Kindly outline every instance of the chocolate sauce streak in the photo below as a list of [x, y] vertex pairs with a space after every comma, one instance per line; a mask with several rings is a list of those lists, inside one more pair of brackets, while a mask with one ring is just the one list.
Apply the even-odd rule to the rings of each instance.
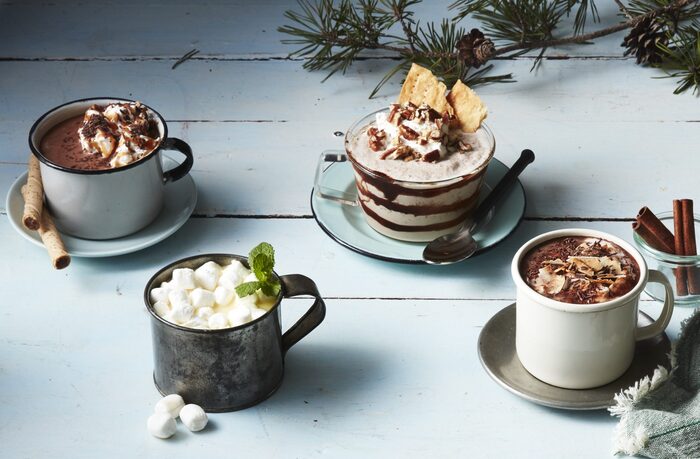
[[375, 213], [373, 210], [366, 206], [364, 202], [360, 201], [360, 203], [364, 211], [368, 216], [384, 226], [395, 231], [408, 232], [435, 231], [447, 229], [455, 226], [464, 221], [471, 212], [472, 209], [469, 209], [454, 219], [444, 222], [421, 226], [411, 225], [402, 225], [389, 221]]
[[362, 200], [371, 200], [376, 204], [391, 210], [407, 214], [411, 214], [419, 216], [438, 214], [473, 208], [478, 200], [479, 196], [478, 190], [474, 193], [465, 199], [457, 201], [447, 205], [412, 205], [400, 204], [396, 202], [385, 199], [371, 193], [364, 184], [358, 184], [358, 191], [365, 198]]
[[420, 189], [404, 187], [388, 176], [379, 172], [373, 172], [377, 177], [371, 176], [364, 171], [353, 164], [355, 171], [359, 174], [363, 181], [371, 185], [380, 190], [387, 200], [393, 201], [400, 195], [424, 197], [427, 198], [438, 196], [452, 190], [466, 185], [466, 183], [474, 180], [486, 172], [486, 168], [474, 174], [462, 177], [455, 178], [450, 184], [439, 187], [433, 187]]

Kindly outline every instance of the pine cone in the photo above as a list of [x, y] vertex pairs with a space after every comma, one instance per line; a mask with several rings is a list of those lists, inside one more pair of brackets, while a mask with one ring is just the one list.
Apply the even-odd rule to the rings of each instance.
[[493, 56], [495, 49], [493, 42], [489, 39], [485, 37], [483, 33], [474, 27], [469, 33], [464, 35], [455, 45], [461, 59], [468, 65], [474, 68], [478, 68], [486, 62]]
[[662, 55], [658, 45], [661, 44], [666, 45], [668, 42], [668, 38], [663, 21], [653, 15], [638, 22], [624, 39], [622, 46], [626, 48], [623, 56], [635, 55], [637, 64], [660, 64], [662, 61]]

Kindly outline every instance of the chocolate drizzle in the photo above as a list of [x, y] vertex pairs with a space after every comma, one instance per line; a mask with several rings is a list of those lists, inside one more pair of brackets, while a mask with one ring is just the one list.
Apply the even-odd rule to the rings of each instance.
[[420, 226], [416, 225], [403, 225], [392, 222], [380, 216], [366, 205], [363, 201], [360, 201], [363, 210], [367, 216], [375, 220], [380, 224], [385, 227], [395, 231], [406, 232], [437, 231], [446, 229], [457, 226], [467, 218], [472, 209], [468, 209], [457, 217], [448, 221], [427, 225]]

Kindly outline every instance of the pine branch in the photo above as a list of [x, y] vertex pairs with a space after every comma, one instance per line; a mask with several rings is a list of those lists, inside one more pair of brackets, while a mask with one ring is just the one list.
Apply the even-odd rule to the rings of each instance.
[[[685, 89], [694, 85], [697, 92], [699, 86], [697, 62], [689, 57], [692, 31], [699, 30], [696, 23], [683, 28], [683, 36], [671, 39], [683, 24], [700, 16], [700, 0], [630, 0], [627, 6], [620, 0], [614, 0], [626, 19], [615, 25], [583, 34], [586, 17], [592, 16], [595, 23], [600, 20], [594, 0], [458, 0], [450, 7], [459, 9], [457, 19], [471, 14], [482, 23], [487, 36], [477, 29], [467, 33], [453, 21], [444, 20], [439, 24], [421, 25], [413, 19], [413, 12], [408, 9], [422, 0], [312, 0], [298, 0], [300, 12], [288, 11], [284, 15], [292, 23], [277, 30], [292, 37], [282, 42], [302, 46], [289, 56], [306, 58], [303, 67], [309, 70], [327, 70], [326, 79], [339, 71], [343, 73], [368, 50], [386, 50], [399, 58], [399, 63], [384, 76], [372, 92], [372, 96], [397, 73], [404, 71], [414, 62], [428, 67], [449, 85], [459, 79], [470, 85], [513, 81], [512, 75], [488, 75], [494, 66], [484, 64], [499, 56], [514, 56], [539, 48], [533, 67], [539, 65], [549, 47], [586, 44], [598, 38], [632, 28], [633, 32], [640, 27], [655, 23], [656, 30], [668, 30], [670, 39], [657, 40], [652, 47], [670, 43], [663, 53], [667, 59], [686, 66], [672, 73], [683, 78]], [[576, 10], [573, 31], [569, 36], [557, 37], [556, 31], [563, 17], [571, 14]], [[496, 48], [491, 39], [503, 45]], [[396, 28], [404, 35], [395, 35]]]

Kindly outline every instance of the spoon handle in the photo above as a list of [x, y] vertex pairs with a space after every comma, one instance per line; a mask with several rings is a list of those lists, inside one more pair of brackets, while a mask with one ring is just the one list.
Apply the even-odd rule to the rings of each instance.
[[528, 165], [534, 161], [535, 157], [534, 153], [529, 149], [524, 149], [519, 158], [491, 191], [489, 195], [479, 204], [472, 217], [475, 225], [479, 225], [479, 222], [483, 220], [494, 206], [499, 202], [512, 187], [515, 183], [518, 177]]

